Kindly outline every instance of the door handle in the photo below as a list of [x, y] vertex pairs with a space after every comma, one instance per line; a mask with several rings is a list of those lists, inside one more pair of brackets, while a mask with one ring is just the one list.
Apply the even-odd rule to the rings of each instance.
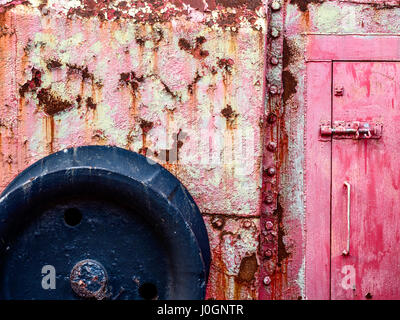
[[351, 184], [345, 181], [344, 184], [346, 186], [347, 190], [347, 241], [346, 248], [347, 249], [343, 250], [342, 255], [345, 256], [349, 255], [350, 249], [350, 212], [351, 194]]

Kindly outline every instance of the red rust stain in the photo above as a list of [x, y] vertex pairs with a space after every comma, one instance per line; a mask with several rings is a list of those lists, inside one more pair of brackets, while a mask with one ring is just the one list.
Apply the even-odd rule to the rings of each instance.
[[238, 276], [235, 278], [234, 297], [235, 300], [239, 300], [242, 299], [241, 292], [243, 291], [243, 287], [247, 289], [246, 292], [250, 290], [255, 298], [255, 290], [254, 285], [255, 279], [255, 275], [259, 267], [255, 253], [254, 255], [248, 256], [243, 258], [240, 265], [239, 270]]
[[197, 84], [199, 80], [200, 82], [201, 77], [198, 71], [197, 70], [195, 78], [193, 80], [190, 84], [188, 84], [187, 88], [190, 95], [194, 98], [195, 98], [197, 91]]
[[142, 119], [140, 121], [140, 127], [142, 131], [142, 147], [139, 151], [140, 154], [145, 155], [147, 154], [147, 151], [148, 149], [146, 145], [147, 145], [147, 135], [149, 131], [153, 128], [153, 122]]
[[165, 91], [173, 98], [177, 98], [177, 94], [172, 91], [164, 81], [160, 80], [160, 81], [163, 86]]
[[228, 72], [231, 73], [232, 67], [234, 64], [234, 63], [233, 59], [229, 58], [227, 59], [223, 58], [218, 60], [217, 64], [219, 67], [219, 68], [223, 69]]
[[296, 4], [299, 10], [303, 12], [309, 11], [308, 10], [308, 5], [311, 3], [315, 4], [322, 3], [325, 1], [323, 0], [290, 0], [291, 5], [292, 4]]
[[255, 10], [261, 6], [262, 6], [262, 1], [260, 0], [215, 0], [216, 6], [236, 8], [241, 8], [246, 9]]
[[209, 54], [210, 53], [206, 50], [202, 50], [202, 45], [205, 41], [206, 43], [206, 38], [202, 36], [196, 38], [196, 41], [195, 46], [192, 47], [192, 45], [187, 39], [181, 38], [179, 39], [178, 44], [178, 45], [182, 51], [183, 50], [191, 54], [197, 59], [202, 59], [206, 58]]
[[132, 72], [122, 73], [120, 75], [120, 82], [122, 83], [130, 86], [132, 90], [132, 93], [135, 93], [137, 90], [139, 86], [139, 84], [143, 82], [144, 80], [144, 76], [139, 76], [141, 77], [136, 76], [135, 72], [131, 71]]
[[225, 108], [221, 110], [221, 114], [225, 117], [228, 129], [233, 129], [235, 120], [237, 119], [238, 115], [232, 108], [231, 105], [227, 104]]
[[24, 96], [26, 92], [33, 91], [34, 91], [39, 87], [40, 87], [42, 82], [41, 77], [42, 74], [41, 71], [33, 67], [31, 71], [32, 75], [30, 80], [29, 80], [20, 87], [19, 92], [20, 96], [22, 97]]
[[75, 64], [67, 64], [68, 70], [68, 74], [70, 74], [77, 73], [81, 75], [83, 80], [89, 79], [93, 81], [94, 79], [94, 75], [88, 71], [88, 67], [80, 66], [79, 66]]
[[73, 104], [71, 102], [62, 99], [49, 89], [45, 89], [43, 88], [37, 93], [37, 97], [39, 100], [39, 105], [41, 105], [42, 106], [45, 113], [51, 116], [72, 108]]
[[211, 276], [213, 277], [213, 285], [212, 292], [210, 291], [208, 292], [208, 296], [214, 299], [219, 300], [226, 300], [227, 298], [225, 291], [227, 288], [227, 284], [226, 267], [222, 255], [222, 250], [219, 243], [217, 248], [213, 249], [212, 254], [212, 260], [211, 264], [212, 264], [211, 268], [215, 270]]
[[297, 80], [289, 70], [286, 70], [282, 72], [282, 78], [284, 90], [283, 93], [283, 102], [286, 103], [289, 98], [297, 92]]
[[287, 276], [287, 267], [289, 258], [291, 255], [286, 246], [283, 240], [285, 233], [283, 222], [283, 216], [284, 210], [279, 201], [279, 197], [278, 196], [277, 207], [273, 214], [277, 217], [277, 251], [276, 266], [274, 274], [272, 275], [271, 290], [271, 299], [282, 299], [284, 293], [284, 289], [288, 287]]
[[143, 75], [139, 77], [134, 73], [136, 72], [130, 71], [132, 72], [121, 73], [120, 76], [120, 82], [121, 84], [129, 86], [131, 90], [130, 90], [132, 98], [132, 103], [130, 107], [131, 113], [131, 117], [136, 120], [137, 114], [137, 105], [136, 107], [137, 100], [139, 93], [139, 87], [140, 83], [144, 82], [145, 79]]
[[93, 97], [87, 97], [86, 101], [86, 105], [87, 109], [94, 110], [96, 110], [97, 106], [96, 102], [95, 104], [94, 102], [92, 98]]
[[29, 1], [25, 0], [14, 0], [4, 4], [0, 5], [0, 13], [3, 13], [13, 8], [17, 5], [21, 5], [20, 4], [24, 5], [28, 5], [30, 4]]
[[47, 61], [46, 65], [48, 70], [57, 69], [55, 68], [60, 68], [62, 65], [63, 64], [59, 61], [54, 59], [51, 59]]
[[238, 282], [247, 282], [251, 281], [255, 279], [255, 273], [257, 272], [258, 268], [258, 264], [255, 253], [253, 255], [246, 257], [243, 258], [241, 262], [239, 272], [237, 278]]

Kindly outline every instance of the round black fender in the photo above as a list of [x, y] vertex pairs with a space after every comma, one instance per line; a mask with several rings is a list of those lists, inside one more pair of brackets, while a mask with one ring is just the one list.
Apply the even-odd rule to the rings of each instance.
[[0, 197], [0, 299], [204, 299], [210, 262], [210, 248], [206, 229], [198, 208], [193, 199], [178, 179], [161, 166], [141, 155], [121, 148], [105, 146], [85, 146], [63, 150], [39, 160], [16, 177], [3, 192]]

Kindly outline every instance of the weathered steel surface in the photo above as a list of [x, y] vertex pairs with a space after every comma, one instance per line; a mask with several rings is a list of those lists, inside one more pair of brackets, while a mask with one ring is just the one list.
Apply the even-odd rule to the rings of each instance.
[[[1, 188], [5, 187], [14, 176], [29, 164], [49, 153], [65, 147], [86, 144], [113, 144], [145, 154], [162, 164], [181, 179], [195, 198], [207, 221], [215, 259], [208, 292], [209, 297], [247, 297], [267, 299], [329, 298], [329, 248], [324, 244], [329, 236], [330, 217], [326, 206], [327, 178], [331, 169], [324, 167], [329, 157], [327, 145], [312, 150], [318, 142], [318, 125], [330, 112], [330, 61], [336, 59], [365, 60], [390, 60], [397, 56], [400, 31], [400, 7], [397, 1], [314, 1], [294, 0], [282, 1], [278, 9], [275, 1], [172, 0], [168, 1], [20, 1], [0, 0], [0, 82], [0, 112]], [[227, 225], [250, 219], [259, 222], [259, 232], [266, 231], [259, 240], [270, 243], [258, 245], [258, 235], [245, 233], [255, 241], [239, 257], [250, 259], [255, 251], [259, 270], [254, 274], [260, 287], [254, 292], [252, 281], [238, 283], [239, 271], [234, 250], [219, 259], [221, 241], [215, 228], [223, 222], [210, 223], [213, 216], [225, 218]], [[361, 50], [363, 39], [372, 37], [367, 50]], [[231, 236], [241, 242], [238, 226]], [[303, 131], [311, 123], [316, 123], [315, 131]], [[268, 151], [269, 142], [275, 142], [276, 152]], [[267, 220], [273, 223], [272, 229], [264, 230]], [[314, 179], [318, 184], [318, 189], [307, 184]], [[263, 169], [275, 168], [273, 176]], [[312, 92], [310, 86], [316, 86], [319, 92]], [[324, 102], [324, 106], [309, 107]]]
[[[399, 90], [400, 62], [333, 62], [333, 83], [343, 85], [346, 91], [342, 97], [333, 97], [333, 120], [342, 118], [346, 120], [365, 118], [385, 123], [383, 134], [380, 140], [367, 139], [355, 141], [345, 140], [332, 140], [332, 218], [331, 281], [332, 299], [400, 299], [399, 265], [398, 260], [400, 253], [399, 238], [400, 234], [399, 217], [399, 209], [400, 153], [398, 139], [400, 131], [396, 120], [400, 118], [399, 104], [400, 100]], [[343, 184], [345, 180], [351, 185], [350, 202], [350, 234], [347, 230], [347, 194]], [[343, 256], [342, 252], [345, 248], [349, 236], [349, 255]]]
[[[266, 3], [262, 1], [195, 1], [96, 1], [92, 0], [72, 1], [3, 1], [0, 7], [0, 186], [3, 190], [16, 174], [38, 159], [64, 148], [90, 144], [114, 145], [142, 153], [163, 165], [180, 179], [194, 197], [202, 212], [208, 217], [215, 215], [226, 216], [227, 225], [251, 218], [253, 228], [257, 228], [261, 199], [261, 187], [262, 137], [260, 123], [264, 113], [264, 62], [266, 30]], [[210, 224], [212, 243], [214, 260], [212, 279], [217, 279], [220, 273], [229, 278], [223, 287], [219, 282], [210, 280], [209, 297], [229, 297], [258, 298], [256, 270], [251, 269], [257, 264], [258, 233], [253, 232], [241, 239], [239, 230], [228, 237], [233, 241], [247, 243], [240, 254], [228, 246], [221, 246], [214, 229]], [[238, 273], [242, 260], [247, 274]], [[217, 257], [221, 254], [225, 257], [219, 262]]]

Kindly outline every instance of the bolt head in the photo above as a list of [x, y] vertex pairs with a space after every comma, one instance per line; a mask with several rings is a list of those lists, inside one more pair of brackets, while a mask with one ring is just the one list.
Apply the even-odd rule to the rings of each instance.
[[271, 278], [269, 276], [265, 276], [267, 277], [264, 277], [263, 281], [264, 285], [268, 286], [268, 284], [269, 286], [271, 282]]
[[277, 116], [273, 113], [269, 113], [267, 117], [267, 123], [272, 124], [276, 122], [277, 118]]
[[274, 1], [273, 0], [271, 4], [271, 8], [273, 11], [277, 11], [280, 10], [281, 6], [281, 5], [280, 1], [276, 0], [275, 0]]
[[275, 143], [276, 142], [270, 141], [267, 146], [267, 150], [272, 152], [276, 150], [277, 148], [277, 144]]
[[272, 85], [271, 87], [270, 85], [269, 91], [271, 95], [276, 95], [278, 92], [278, 87], [274, 85]]
[[271, 29], [271, 36], [274, 38], [278, 38], [280, 35], [280, 33], [278, 29], [274, 27], [272, 28]]
[[266, 204], [270, 204], [273, 203], [274, 197], [272, 193], [269, 193], [265, 196], [264, 201]]
[[273, 252], [271, 251], [273, 250], [267, 249], [264, 251], [264, 255], [267, 259], [268, 258], [272, 257]]
[[273, 176], [276, 174], [276, 169], [274, 167], [270, 167], [266, 169], [266, 171], [267, 175], [272, 177]]
[[267, 230], [271, 230], [273, 227], [274, 226], [272, 221], [267, 221], [265, 224], [266, 231]]
[[272, 65], [278, 65], [279, 61], [278, 58], [274, 57], [271, 57], [270, 62]]

